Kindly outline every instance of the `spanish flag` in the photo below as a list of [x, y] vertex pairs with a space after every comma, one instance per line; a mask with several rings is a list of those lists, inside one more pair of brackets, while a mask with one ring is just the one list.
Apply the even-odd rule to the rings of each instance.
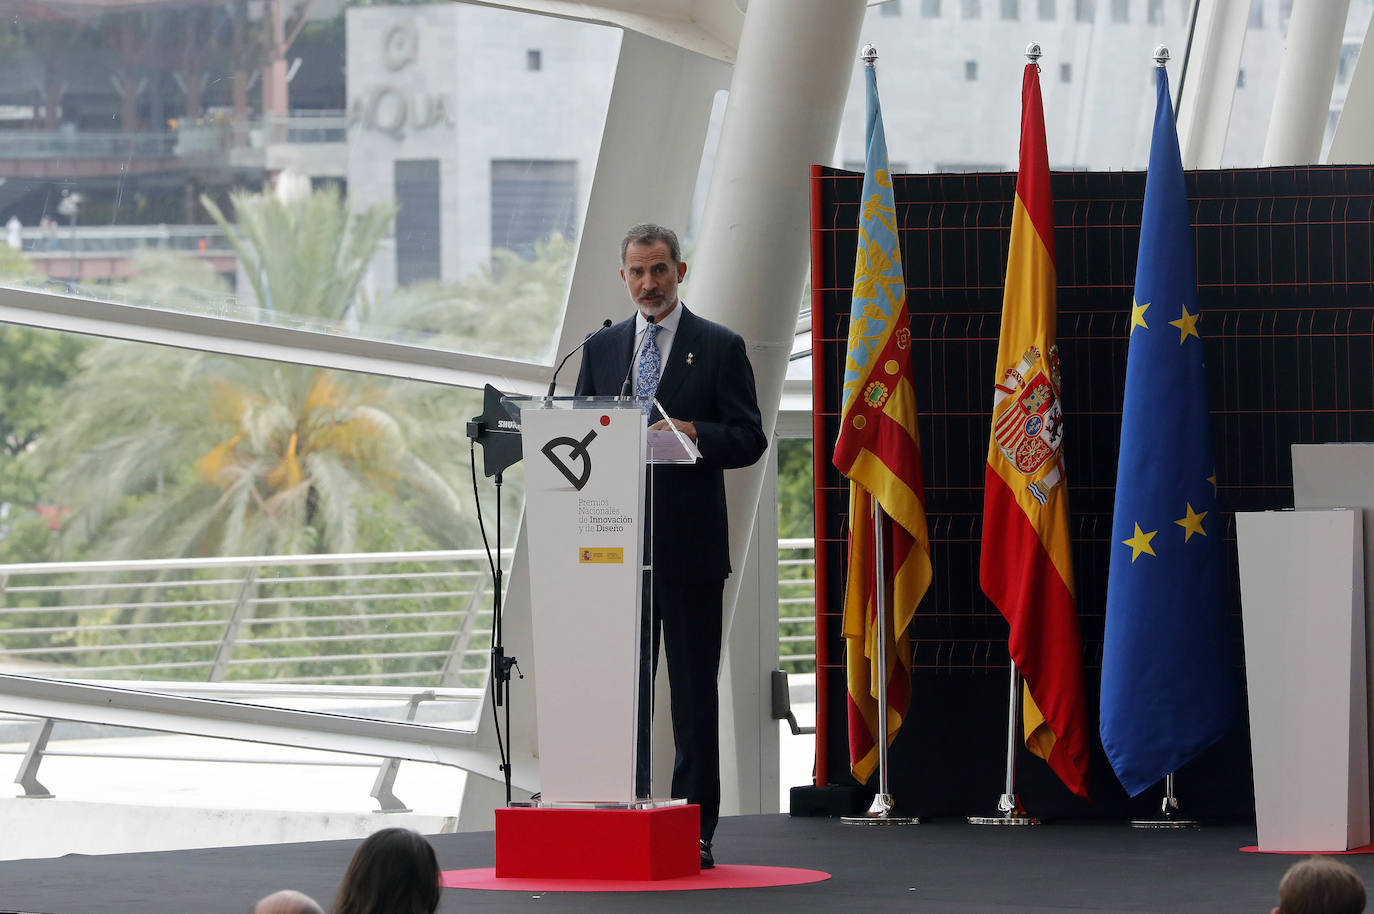
[[980, 570], [982, 589], [1010, 623], [1009, 652], [1025, 683], [1022, 717], [1027, 748], [1043, 759], [1072, 792], [1087, 799], [1089, 759], [1080, 633], [1076, 613], [1069, 527], [1069, 505], [1062, 451], [1064, 425], [1060, 399], [1059, 355], [1056, 343], [1056, 276], [1052, 206], [1043, 113], [1037, 65], [1025, 67], [1020, 154], [993, 397], [992, 424], [986, 470]]
[[[867, 151], [842, 397], [841, 426], [835, 448], [834, 465], [850, 479], [850, 521], [848, 573], [843, 621], [849, 698], [848, 715], [852, 774], [860, 781], [867, 781], [878, 763], [879, 700], [888, 702], [887, 741], [891, 742], [905, 717], [910, 697], [910, 652], [908, 627], [932, 577], [924, 502], [921, 455], [910, 355], [910, 335], [894, 200], [873, 66], [867, 66]], [[884, 524], [884, 576], [877, 578], [873, 499], [892, 522]], [[878, 589], [887, 590], [886, 668], [878, 668]]]

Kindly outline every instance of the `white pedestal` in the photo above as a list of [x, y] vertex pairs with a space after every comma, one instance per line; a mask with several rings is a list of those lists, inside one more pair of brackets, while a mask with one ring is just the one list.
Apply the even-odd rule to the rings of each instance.
[[1259, 849], [1263, 851], [1340, 851], [1370, 843], [1370, 824], [1363, 539], [1361, 510], [1305, 510], [1236, 514]]
[[[1322, 444], [1292, 444], [1294, 507], [1298, 509], [1336, 508], [1358, 508], [1363, 510], [1364, 554], [1364, 581], [1374, 581], [1374, 443], [1326, 443]], [[1365, 587], [1366, 664], [1374, 655], [1374, 597], [1374, 587]], [[1370, 736], [1374, 737], [1374, 678], [1368, 677], [1366, 700], [1371, 717], [1368, 723]], [[1374, 787], [1374, 746], [1370, 746], [1370, 784]]]

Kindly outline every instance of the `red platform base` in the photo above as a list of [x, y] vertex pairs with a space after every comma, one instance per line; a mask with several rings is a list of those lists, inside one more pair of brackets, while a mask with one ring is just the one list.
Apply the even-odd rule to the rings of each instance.
[[697, 874], [700, 869], [700, 807], [691, 804], [651, 809], [580, 809], [509, 807], [495, 810], [495, 877], [500, 878], [538, 878], [636, 880], [662, 880]]

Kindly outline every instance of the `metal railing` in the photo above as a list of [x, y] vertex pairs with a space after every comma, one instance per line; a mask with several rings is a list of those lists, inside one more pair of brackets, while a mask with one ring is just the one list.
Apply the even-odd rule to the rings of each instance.
[[210, 253], [231, 255], [233, 250], [223, 230], [217, 225], [114, 225], [84, 226], [56, 225], [52, 227], [23, 227], [20, 231], [21, 251], [34, 256], [57, 252], [88, 254], [127, 254], [140, 250], [171, 250], [203, 254]]
[[[485, 551], [475, 550], [0, 565], [0, 672], [59, 677], [175, 693], [277, 704], [299, 702], [365, 705], [365, 715], [414, 721], [421, 709], [459, 701], [460, 713], [438, 712], [447, 720], [469, 720], [479, 707], [489, 668], [490, 578]], [[814, 545], [810, 539], [779, 540], [779, 644], [783, 669], [791, 673], [814, 672]], [[5, 754], [22, 754], [15, 780], [29, 799], [53, 796], [38, 778], [45, 756], [203, 761], [207, 756], [49, 749], [54, 719], [40, 716], [37, 728]], [[392, 792], [400, 759], [382, 760], [371, 793], [382, 812], [404, 811], [407, 806]], [[375, 765], [342, 757], [312, 764]], [[218, 760], [285, 764], [278, 758]], [[0, 737], [10, 727], [0, 718]]]
[[[489, 569], [483, 550], [0, 565], [0, 671], [82, 678], [341, 684], [352, 683], [482, 687], [486, 677], [491, 619]], [[814, 546], [808, 538], [779, 540], [779, 644], [783, 668], [790, 672], [814, 672]]]
[[0, 129], [0, 159], [68, 158], [73, 159], [140, 159], [201, 158], [217, 156], [236, 146], [259, 148], [271, 144], [346, 143], [348, 123], [347, 112], [339, 110], [297, 110], [285, 115], [269, 115], [245, 123], [217, 122], [205, 123], [183, 122], [175, 130], [130, 132], [77, 130], [67, 126], [54, 130], [32, 129]]
[[178, 134], [171, 132], [80, 131], [68, 128], [55, 130], [0, 130], [0, 159], [44, 159], [55, 158], [92, 159], [171, 158], [175, 156]]
[[343, 684], [397, 684], [482, 687], [486, 677], [490, 623], [489, 570], [483, 550], [0, 565], [0, 671], [83, 679], [87, 678]]
[[787, 673], [815, 673], [815, 552], [813, 539], [793, 539], [780, 539], [778, 544], [779, 632], [780, 664]]

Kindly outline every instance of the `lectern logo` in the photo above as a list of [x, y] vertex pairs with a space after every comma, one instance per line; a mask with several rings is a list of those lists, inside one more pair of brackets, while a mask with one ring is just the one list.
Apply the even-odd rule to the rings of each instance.
[[[550, 440], [541, 448], [542, 452], [569, 482], [580, 492], [589, 480], [591, 470], [591, 462], [587, 447], [597, 435], [596, 430], [592, 430], [580, 441], [570, 437], [562, 436]], [[555, 449], [561, 446], [567, 448], [568, 460], [580, 463], [580, 470], [575, 473], [571, 465], [556, 454]]]

